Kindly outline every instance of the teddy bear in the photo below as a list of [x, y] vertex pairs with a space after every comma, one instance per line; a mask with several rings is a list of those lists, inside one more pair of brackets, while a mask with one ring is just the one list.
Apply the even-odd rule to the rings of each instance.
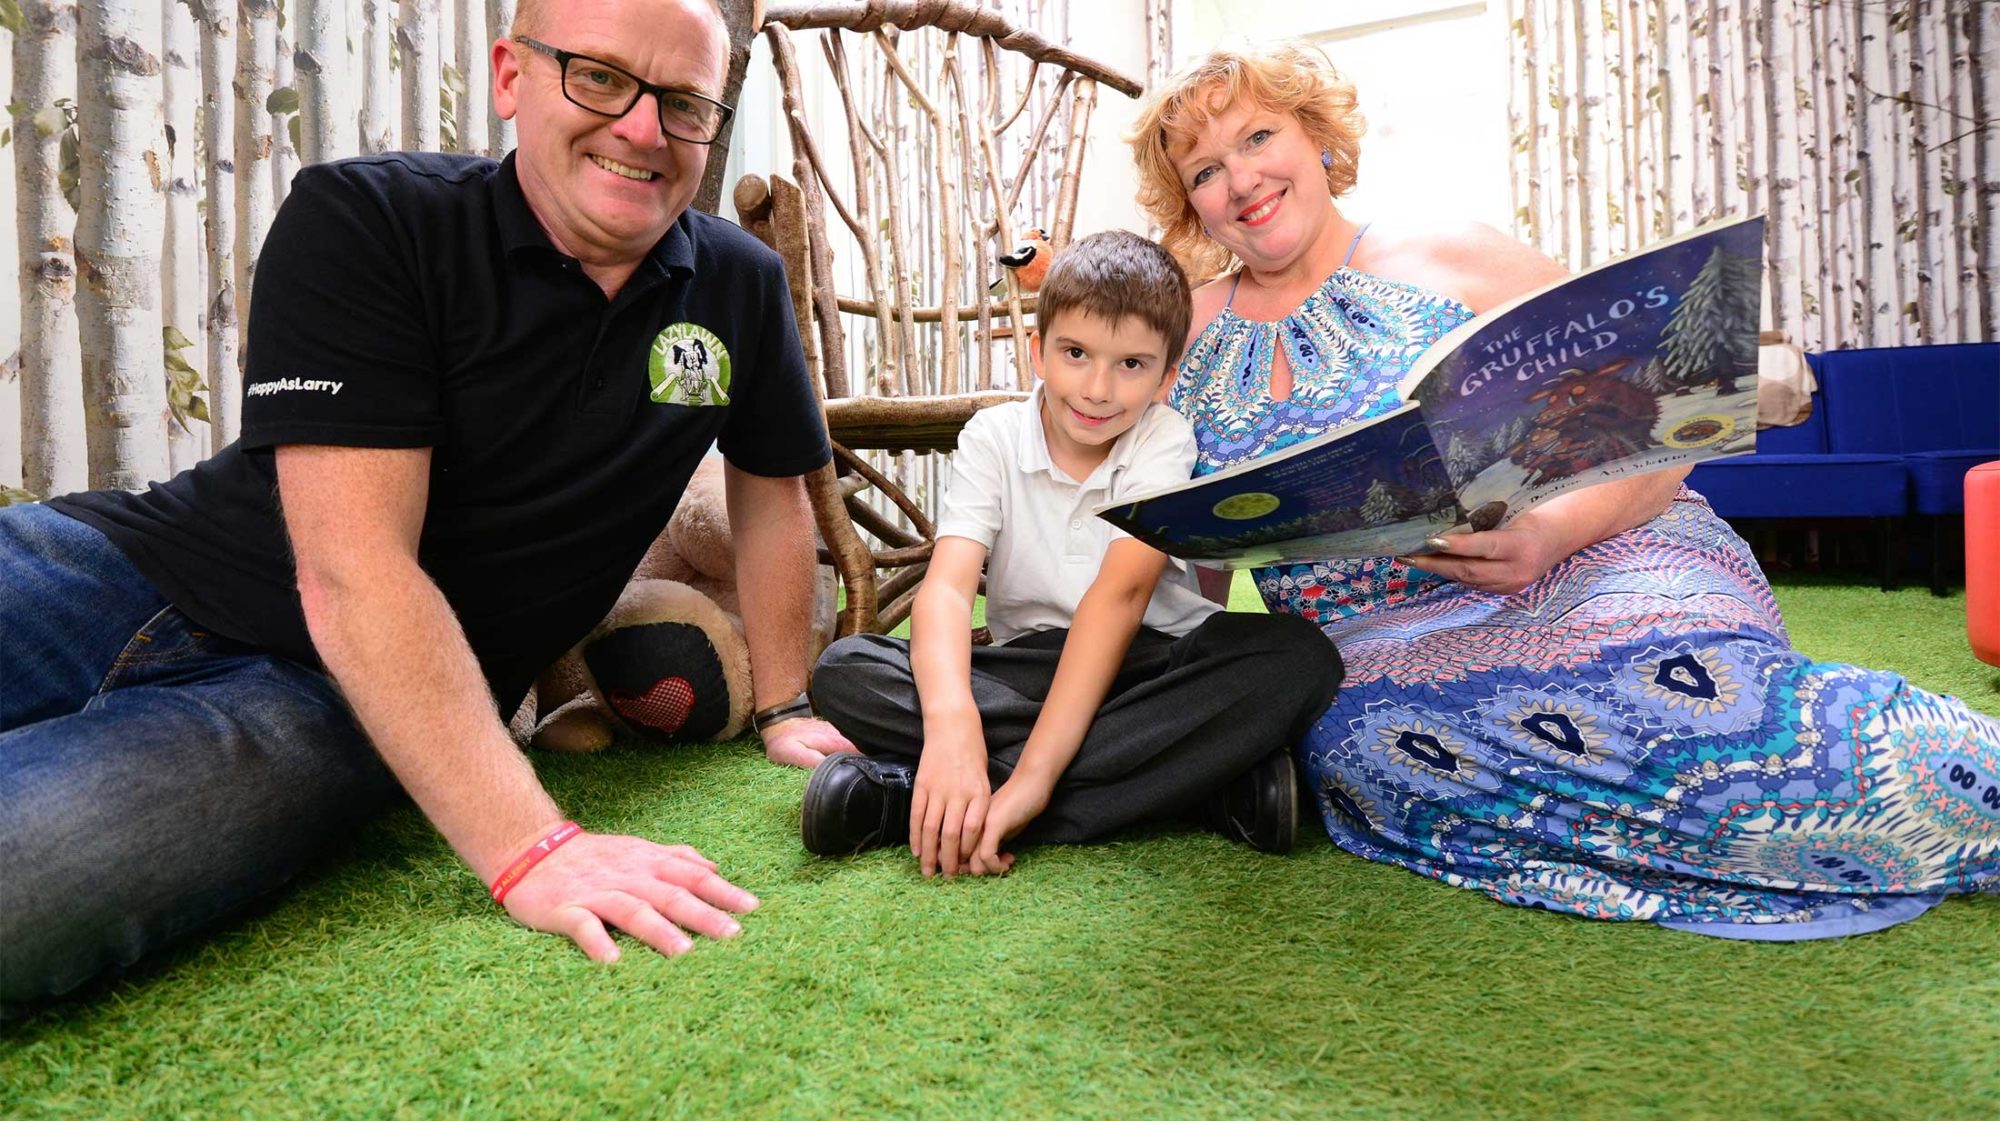
[[[721, 457], [710, 455], [699, 464], [665, 529], [648, 550], [609, 614], [575, 647], [544, 672], [512, 722], [515, 735], [539, 748], [565, 752], [596, 752], [621, 736], [665, 744], [733, 739], [747, 729], [753, 707], [750, 665], [742, 629]], [[833, 570], [821, 565], [815, 587], [813, 654], [832, 640], [836, 606]]]

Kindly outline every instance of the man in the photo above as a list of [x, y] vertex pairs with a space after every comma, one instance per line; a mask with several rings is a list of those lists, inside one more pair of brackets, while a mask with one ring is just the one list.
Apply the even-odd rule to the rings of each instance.
[[[518, 151], [500, 164], [464, 157], [392, 153], [302, 171], [261, 252], [250, 317], [243, 439], [199, 467], [140, 495], [92, 491], [0, 515], [0, 765], [0, 999], [11, 1004], [61, 993], [220, 916], [288, 879], [333, 836], [402, 787], [519, 923], [568, 936], [595, 960], [615, 960], [612, 926], [669, 955], [690, 948], [689, 932], [728, 938], [756, 901], [692, 848], [576, 830], [542, 788], [503, 724], [534, 676], [607, 611], [712, 441], [723, 451], [738, 565], [754, 557], [758, 579], [740, 582], [762, 736], [773, 761], [808, 767], [849, 743], [804, 707], [813, 541], [801, 477], [830, 456], [776, 257], [731, 224], [689, 209], [709, 147], [730, 113], [721, 103], [727, 31], [709, 0], [571, 0], [523, 4], [511, 36], [493, 45], [495, 108], [517, 122]], [[653, 351], [658, 337], [704, 339], [710, 383], [693, 394]]]

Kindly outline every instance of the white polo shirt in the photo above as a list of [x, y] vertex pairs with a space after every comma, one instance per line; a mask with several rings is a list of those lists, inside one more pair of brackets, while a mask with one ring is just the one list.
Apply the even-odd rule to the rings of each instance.
[[[1030, 632], [1071, 626], [1078, 604], [1097, 576], [1112, 542], [1130, 535], [1091, 513], [1094, 508], [1136, 493], [1188, 481], [1195, 462], [1196, 442], [1188, 422], [1163, 404], [1151, 404], [1132, 428], [1118, 438], [1105, 460], [1081, 483], [1069, 477], [1050, 457], [1041, 416], [1042, 387], [1038, 384], [1028, 401], [992, 407], [977, 413], [961, 431], [936, 535], [966, 538], [987, 547], [986, 622], [998, 644]], [[1143, 618], [1143, 625], [1176, 636], [1186, 634], [1221, 607], [1200, 595], [1193, 571], [1186, 562], [1170, 557]]]

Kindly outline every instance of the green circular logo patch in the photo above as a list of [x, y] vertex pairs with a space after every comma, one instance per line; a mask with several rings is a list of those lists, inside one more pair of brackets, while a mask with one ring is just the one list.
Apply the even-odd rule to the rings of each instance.
[[681, 322], [666, 327], [655, 338], [649, 357], [650, 400], [656, 403], [698, 406], [726, 405], [730, 402], [731, 357], [719, 338], [707, 329], [690, 322]]

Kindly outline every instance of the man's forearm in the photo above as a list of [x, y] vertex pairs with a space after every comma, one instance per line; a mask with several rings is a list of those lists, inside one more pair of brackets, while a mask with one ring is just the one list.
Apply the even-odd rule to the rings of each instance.
[[501, 722], [492, 697], [458, 621], [440, 591], [420, 569], [412, 565], [373, 573], [369, 582], [341, 587], [302, 579], [309, 629], [319, 654], [378, 751], [416, 803], [482, 881], [489, 881], [562, 815]]
[[732, 487], [730, 505], [734, 554], [745, 637], [751, 668], [755, 707], [762, 708], [788, 700], [806, 689], [809, 673], [807, 652], [814, 625], [813, 612], [817, 575], [811, 516], [801, 479], [754, 479], [749, 484], [757, 489], [759, 497], [745, 503]]

